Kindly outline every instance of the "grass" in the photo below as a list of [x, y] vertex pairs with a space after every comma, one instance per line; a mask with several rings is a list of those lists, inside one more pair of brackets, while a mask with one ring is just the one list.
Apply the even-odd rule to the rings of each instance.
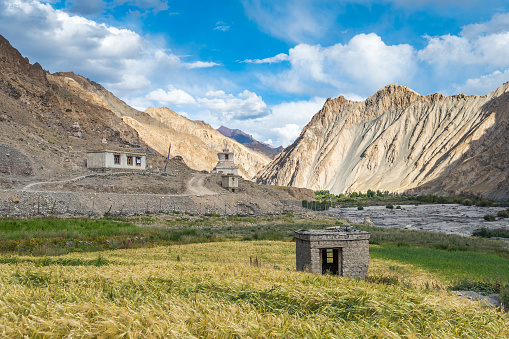
[[509, 282], [509, 259], [503, 258], [499, 256], [487, 253], [478, 253], [467, 251], [452, 251], [392, 245], [372, 245], [370, 248], [370, 257], [387, 260], [393, 260], [399, 262], [410, 264], [423, 269], [437, 277], [444, 283], [452, 283], [458, 280], [465, 279], [481, 281], [484, 280], [496, 280], [501, 279], [507, 283]]
[[192, 243], [218, 241], [230, 239], [255, 240], [292, 240], [295, 229], [310, 227], [320, 228], [329, 226], [336, 221], [326, 220], [312, 220], [305, 223], [295, 221], [294, 216], [290, 214], [262, 217], [233, 216], [227, 217], [216, 216], [210, 217], [204, 216], [188, 218], [180, 214], [176, 219], [160, 220], [156, 217], [142, 217], [129, 219], [107, 217], [99, 219], [67, 219], [45, 218], [23, 219], [0, 219], [0, 253], [4, 253], [39, 256], [44, 255], [60, 255], [72, 252], [89, 252], [109, 250], [159, 246], [177, 243]]
[[[175, 245], [164, 247], [108, 251], [101, 254], [108, 264], [101, 266], [79, 266], [53, 264], [36, 266], [31, 258], [21, 257], [21, 262], [0, 264], [0, 328], [3, 337], [74, 337], [93, 338], [122, 337], [143, 338], [170, 337], [301, 337], [312, 338], [335, 337], [429, 337], [435, 338], [464, 337], [500, 338], [509, 336], [509, 316], [494, 309], [485, 309], [475, 302], [459, 298], [448, 292], [422, 288], [396, 282], [390, 284], [312, 274], [294, 271], [295, 249], [293, 243], [272, 241], [232, 242]], [[392, 261], [374, 257], [372, 264], [380, 273], [389, 274]], [[97, 260], [93, 253], [74, 253], [61, 257], [66, 260]], [[411, 279], [419, 272], [426, 275], [420, 267], [406, 266]], [[249, 266], [249, 256], [261, 258], [261, 267]]]
[[508, 244], [498, 240], [475, 237], [468, 237], [457, 235], [420, 231], [415, 231], [359, 225], [357, 226], [360, 229], [370, 232], [370, 244], [385, 245], [383, 244], [411, 247], [419, 247], [423, 248], [444, 250], [458, 252], [464, 251], [484, 253], [490, 253], [504, 258], [509, 259], [509, 246]]
[[96, 220], [90, 219], [64, 219], [41, 218], [37, 219], [0, 219], [0, 240], [13, 240], [38, 238], [42, 237], [47, 238], [54, 237], [58, 237], [66, 239], [72, 239], [78, 237], [94, 237], [118, 235], [129, 235], [138, 234], [141, 228], [131, 223], [115, 221], [116, 220], [100, 219]]
[[509, 238], [509, 230], [504, 228], [490, 229], [485, 228], [482, 228], [474, 230], [473, 235], [476, 236], [487, 238], [494, 237]]

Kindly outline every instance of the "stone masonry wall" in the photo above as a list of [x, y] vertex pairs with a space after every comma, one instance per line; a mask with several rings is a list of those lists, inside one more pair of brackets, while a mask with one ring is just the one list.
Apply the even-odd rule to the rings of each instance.
[[317, 273], [321, 274], [322, 270], [321, 249], [327, 249], [340, 248], [340, 275], [352, 277], [363, 277], [368, 274], [369, 260], [369, 233], [365, 232], [344, 232], [316, 230], [308, 231], [301, 230], [296, 232], [296, 264], [297, 270], [304, 271], [308, 270], [313, 273]]

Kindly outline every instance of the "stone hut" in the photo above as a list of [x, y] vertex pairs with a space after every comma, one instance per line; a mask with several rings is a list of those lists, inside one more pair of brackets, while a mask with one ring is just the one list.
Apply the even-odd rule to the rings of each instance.
[[146, 154], [139, 151], [133, 151], [120, 149], [118, 150], [108, 150], [93, 150], [87, 151], [87, 168], [92, 169], [104, 169], [108, 168], [113, 169], [121, 169], [146, 170]]
[[234, 175], [238, 175], [238, 168], [239, 167], [234, 164], [234, 153], [230, 151], [228, 150], [230, 149], [223, 149], [223, 151], [218, 153], [218, 162], [216, 166], [213, 170], [215, 173], [219, 173], [225, 175], [231, 174]]
[[296, 245], [296, 270], [322, 274], [329, 273], [342, 276], [357, 277], [363, 277], [367, 275], [369, 263], [369, 243], [370, 233], [347, 227], [333, 227], [323, 230], [302, 230], [295, 231]]

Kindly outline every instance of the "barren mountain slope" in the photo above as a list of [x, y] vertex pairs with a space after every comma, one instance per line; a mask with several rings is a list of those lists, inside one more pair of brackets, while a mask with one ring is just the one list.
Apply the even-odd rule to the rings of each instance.
[[102, 139], [113, 147], [121, 146], [145, 145], [139, 138], [137, 132], [126, 124], [114, 113], [95, 102], [84, 100], [66, 89], [48, 81], [46, 73], [38, 63], [32, 65], [0, 35], [0, 152], [2, 156], [0, 169], [1, 181], [29, 179], [34, 176], [49, 178], [81, 171], [85, 168], [85, 149], [103, 146]]
[[508, 169], [508, 124], [509, 82], [484, 97], [457, 95], [448, 97], [438, 94], [423, 96], [403, 86], [388, 85], [364, 102], [351, 102], [342, 97], [327, 101], [324, 106], [304, 129], [298, 139], [270, 163], [257, 177], [257, 182], [317, 189], [327, 189], [334, 193], [374, 190], [401, 192], [418, 188], [431, 193], [470, 193], [503, 199], [509, 198]]
[[129, 117], [124, 117], [124, 121], [138, 131], [145, 142], [160, 153], [167, 152], [168, 146], [172, 144], [172, 154], [182, 156], [186, 162], [191, 168], [211, 171], [218, 162], [217, 153], [226, 147], [234, 152], [235, 162], [239, 167], [239, 173], [246, 178], [251, 179], [262, 167], [271, 161], [267, 156], [252, 150], [229, 138], [224, 136], [209, 125], [201, 121], [193, 121], [181, 116], [167, 108], [157, 108], [151, 107], [144, 112], [160, 123], [156, 126], [151, 123], [144, 123], [137, 119]]
[[167, 155], [168, 147], [172, 143], [172, 156], [182, 156], [185, 162], [192, 168], [196, 170], [212, 170], [217, 163], [217, 153], [225, 148], [235, 151], [235, 162], [239, 167], [240, 174], [247, 179], [251, 179], [262, 167], [270, 162], [270, 158], [261, 153], [244, 146], [234, 140], [227, 138], [207, 124], [201, 121], [193, 121], [181, 116], [167, 108], [149, 108], [145, 112], [141, 112], [129, 106], [98, 84], [85, 78], [70, 72], [54, 74], [48, 77], [51, 82], [59, 85], [88, 102], [110, 109], [120, 117], [130, 126], [138, 132], [142, 140], [155, 150], [162, 155]]

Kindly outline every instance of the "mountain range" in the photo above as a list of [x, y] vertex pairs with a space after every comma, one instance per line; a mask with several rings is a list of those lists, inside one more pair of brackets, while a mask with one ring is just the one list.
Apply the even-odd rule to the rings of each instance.
[[388, 85], [363, 102], [350, 101], [342, 97], [328, 100], [305, 127], [294, 143], [281, 152], [255, 140], [249, 134], [221, 126], [218, 131], [203, 121], [192, 121], [164, 107], [152, 107], [142, 112], [131, 107], [96, 82], [70, 72], [48, 73], [37, 63], [32, 64], [0, 35], [0, 160], [0, 184], [9, 186], [15, 181], [52, 178], [80, 173], [84, 167], [87, 149], [125, 147], [146, 149], [148, 166], [163, 166], [170, 144], [172, 156], [180, 156], [191, 169], [211, 171], [216, 164], [218, 151], [227, 148], [235, 152], [235, 161], [244, 177], [265, 184], [329, 190], [333, 193], [365, 192], [369, 189], [403, 193], [473, 195], [502, 200], [509, 199], [509, 82], [485, 96], [445, 95], [437, 94], [423, 96], [404, 86]]
[[[217, 153], [225, 148], [235, 151], [235, 161], [239, 168], [239, 174], [250, 180], [271, 159], [265, 155], [249, 148], [223, 135], [202, 121], [193, 121], [177, 114], [168, 108], [150, 108], [142, 112], [131, 107], [96, 82], [70, 72], [59, 72], [51, 74], [43, 69], [38, 63], [32, 64], [25, 58], [4, 38], [0, 37], [0, 154], [16, 155], [26, 163], [30, 170], [20, 171], [43, 177], [57, 176], [82, 167], [85, 161], [85, 154], [87, 149], [125, 147], [146, 149], [149, 155], [148, 162], [151, 166], [163, 163], [171, 144], [171, 156], [181, 156], [188, 166], [196, 170], [212, 170], [218, 161]], [[12, 173], [10, 161], [0, 165], [0, 173]]]
[[501, 200], [509, 199], [509, 82], [485, 96], [452, 95], [447, 97], [440, 94], [424, 96], [404, 86], [388, 85], [363, 102], [350, 101], [342, 97], [327, 100], [323, 107], [305, 127], [299, 137], [256, 176], [259, 183], [304, 187], [316, 190], [328, 190], [333, 193], [365, 192], [369, 189], [405, 193], [425, 193], [481, 196]]
[[264, 154], [272, 159], [283, 150], [282, 145], [276, 148], [270, 145], [256, 140], [250, 135], [238, 129], [231, 129], [224, 126], [220, 126], [217, 130], [225, 136], [235, 140], [249, 148]]

